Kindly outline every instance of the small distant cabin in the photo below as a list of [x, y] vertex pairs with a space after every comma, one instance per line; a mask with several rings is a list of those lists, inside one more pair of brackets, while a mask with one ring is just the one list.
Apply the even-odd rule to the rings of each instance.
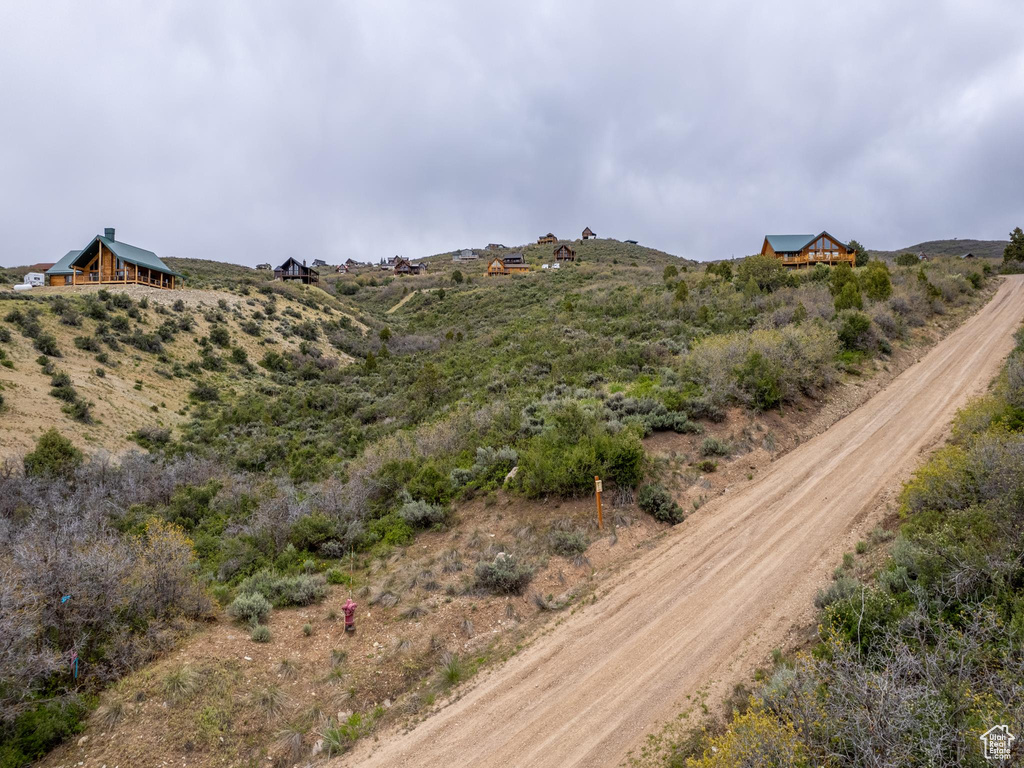
[[553, 244], [557, 242], [557, 238], [554, 234], [549, 232], [545, 235], [538, 237], [538, 244]]
[[69, 251], [65, 256], [46, 271], [45, 276], [51, 286], [114, 284], [140, 284], [166, 289], [172, 289], [180, 286], [183, 276], [168, 267], [155, 253], [115, 240], [115, 229], [107, 227], [102, 235], [96, 235], [85, 248], [78, 251]]
[[319, 268], [328, 266], [327, 262], [322, 259], [314, 259], [311, 265], [315, 268]]
[[427, 268], [425, 263], [414, 264], [407, 259], [401, 257], [396, 259], [394, 266], [394, 275], [407, 276], [422, 274]]
[[300, 264], [295, 258], [290, 258], [280, 266], [274, 270], [275, 279], [287, 282], [299, 282], [306, 285], [318, 285], [319, 281], [319, 271], [307, 265], [304, 259]]
[[255, 270], [268, 271], [272, 270], [272, 265], [269, 263], [262, 263], [256, 265]]
[[360, 262], [358, 262], [351, 258], [349, 258], [343, 263], [349, 269], [354, 269], [364, 265]]
[[486, 274], [489, 276], [527, 273], [530, 271], [524, 256], [521, 252], [515, 252], [502, 257], [493, 257], [489, 262]]
[[587, 240], [592, 238], [596, 239], [596, 234], [587, 226], [582, 233], [582, 239]]
[[623, 242], [630, 244], [635, 245], [639, 244], [637, 240], [628, 239]]
[[554, 256], [557, 261], [576, 261], [576, 251], [567, 244], [562, 244], [554, 249]]
[[339, 264], [335, 269], [335, 273], [347, 273], [350, 271], [348, 264]]
[[842, 263], [849, 263], [851, 267], [855, 265], [855, 250], [824, 231], [817, 235], [766, 235], [760, 254], [772, 256], [781, 260], [784, 266], [793, 268], [808, 267], [818, 264], [834, 265]]
[[496, 250], [505, 250], [506, 246], [502, 244], [494, 243], [489, 243], [486, 247], [486, 249], [491, 251]]
[[969, 252], [964, 254], [959, 258], [964, 259], [974, 259], [977, 257], [971, 252]]
[[477, 252], [472, 249], [462, 249], [461, 251], [457, 251], [453, 256], [453, 261], [459, 262], [460, 261], [468, 261], [477, 260], [481, 257]]

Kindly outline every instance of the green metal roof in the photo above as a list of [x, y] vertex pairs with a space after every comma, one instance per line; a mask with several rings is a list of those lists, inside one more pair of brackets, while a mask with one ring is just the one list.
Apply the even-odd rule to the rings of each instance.
[[46, 270], [45, 274], [50, 275], [66, 275], [74, 273], [71, 267], [74, 260], [80, 255], [81, 251], [77, 250], [71, 250], [52, 267]]
[[117, 257], [124, 261], [179, 277], [185, 277], [171, 269], [153, 252], [101, 236], [97, 236], [98, 240], [108, 247]]
[[767, 235], [766, 238], [775, 252], [798, 252], [819, 236], [812, 234], [800, 234], [798, 235]]
[[[119, 258], [123, 261], [184, 279], [183, 275], [171, 269], [154, 253], [119, 241], [113, 240], [101, 235], [96, 235], [84, 249], [75, 253], [69, 262], [69, 266], [81, 255], [90, 250], [96, 242], [102, 243]], [[60, 267], [64, 262], [63, 258], [53, 269]]]

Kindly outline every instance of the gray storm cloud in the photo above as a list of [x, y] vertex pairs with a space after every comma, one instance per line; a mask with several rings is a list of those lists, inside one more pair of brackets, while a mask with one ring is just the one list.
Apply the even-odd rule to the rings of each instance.
[[587, 3], [303, 2], [4, 3], [0, 8], [0, 265], [53, 261], [106, 226], [116, 226], [119, 237], [168, 255], [254, 263], [287, 257], [374, 260], [397, 253], [420, 256], [487, 242], [523, 243], [546, 231], [574, 237], [588, 224], [602, 236], [630, 238], [691, 258], [718, 258], [755, 252], [765, 232], [828, 230], [874, 247], [896, 247], [938, 237], [1002, 238], [1024, 219], [1024, 9], [1020, 2], [709, 3]]

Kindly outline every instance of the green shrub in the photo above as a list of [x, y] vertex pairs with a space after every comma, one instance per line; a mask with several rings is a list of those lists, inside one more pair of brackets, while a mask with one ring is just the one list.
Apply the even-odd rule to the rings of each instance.
[[278, 574], [270, 570], [264, 569], [247, 578], [239, 585], [238, 590], [241, 595], [256, 594], [266, 598], [274, 607], [305, 606], [321, 601], [326, 595], [326, 587], [319, 578], [306, 574], [287, 576]]
[[95, 352], [100, 352], [101, 349], [99, 341], [94, 337], [78, 336], [74, 338], [73, 342], [76, 348], [86, 351]]
[[748, 354], [746, 359], [736, 372], [739, 389], [749, 396], [751, 403], [756, 410], [763, 411], [779, 406], [783, 400], [783, 378], [785, 374], [780, 362], [765, 357], [760, 351], [754, 350]]
[[55, 428], [51, 428], [38, 439], [35, 450], [25, 455], [23, 461], [25, 472], [27, 476], [53, 477], [70, 475], [78, 467], [83, 463], [84, 457], [82, 452], [73, 445], [71, 441], [61, 435]]
[[233, 619], [252, 624], [260, 624], [266, 621], [270, 614], [272, 606], [269, 600], [260, 593], [244, 593], [238, 595], [226, 610]]
[[565, 531], [557, 530], [551, 532], [549, 537], [551, 549], [555, 554], [565, 557], [573, 557], [582, 554], [587, 549], [588, 543], [585, 534], [580, 531]]
[[743, 286], [753, 282], [760, 291], [772, 292], [781, 287], [791, 284], [791, 277], [781, 260], [772, 256], [759, 254], [743, 259], [738, 265], [736, 271], [736, 279], [737, 285]]
[[861, 312], [849, 312], [843, 316], [838, 333], [838, 337], [843, 348], [848, 350], [859, 351], [866, 351], [870, 346], [872, 336], [871, 331], [871, 319]]
[[479, 562], [475, 568], [476, 586], [494, 594], [521, 594], [531, 579], [533, 572], [531, 568], [519, 562], [515, 556], [507, 553], [499, 553], [492, 562]]
[[701, 443], [701, 454], [706, 457], [710, 456], [727, 457], [731, 455], [732, 451], [732, 446], [727, 442], [714, 437], [708, 437]]
[[20, 768], [46, 755], [50, 750], [84, 730], [90, 709], [87, 701], [77, 697], [35, 704], [8, 722], [0, 723], [0, 767], [5, 768]]
[[404, 504], [398, 511], [399, 516], [413, 527], [427, 528], [443, 524], [449, 515], [446, 508], [430, 504], [421, 500], [411, 500]]
[[267, 352], [261, 360], [259, 364], [266, 369], [273, 372], [286, 372], [290, 370], [292, 366], [288, 358], [278, 352], [272, 350]]
[[338, 585], [342, 584], [347, 585], [352, 585], [352, 580], [350, 575], [337, 568], [332, 568], [325, 571], [325, 576], [327, 584]]
[[214, 402], [220, 399], [219, 391], [216, 386], [208, 383], [200, 382], [195, 385], [189, 393], [189, 397], [194, 400], [200, 402]]
[[93, 423], [90, 406], [88, 403], [80, 399], [76, 399], [66, 404], [62, 408], [62, 412], [74, 420], [85, 424], [89, 424]]
[[527, 495], [537, 497], [549, 494], [573, 496], [591, 492], [595, 475], [620, 487], [635, 487], [642, 477], [645, 457], [642, 445], [635, 432], [626, 429], [612, 435], [591, 416], [586, 414], [576, 405], [572, 403], [553, 414], [554, 427], [546, 430], [531, 440], [520, 456], [518, 482]]
[[56, 339], [52, 334], [45, 333], [41, 333], [33, 339], [35, 348], [43, 354], [52, 357], [62, 357]]
[[250, 637], [253, 642], [262, 643], [266, 643], [272, 641], [272, 633], [268, 626], [260, 624], [253, 628]]
[[289, 533], [289, 542], [299, 550], [312, 551], [318, 551], [322, 545], [328, 541], [336, 539], [338, 535], [337, 525], [332, 519], [321, 513], [313, 513], [300, 518], [293, 524]]
[[367, 526], [367, 531], [362, 542], [362, 546], [368, 547], [378, 543], [382, 543], [388, 546], [403, 546], [412, 542], [414, 538], [414, 530], [402, 517], [395, 513], [391, 513], [380, 518], [371, 521]]
[[889, 270], [884, 262], [875, 260], [868, 263], [861, 276], [861, 285], [866, 296], [873, 301], [885, 301], [892, 295], [892, 285]]
[[637, 500], [639, 508], [654, 517], [657, 521], [673, 524], [681, 523], [684, 519], [684, 512], [664, 487], [656, 483], [651, 483], [641, 487]]
[[905, 252], [897, 255], [894, 260], [896, 265], [905, 267], [918, 265], [920, 261], [919, 257], [913, 253]]
[[835, 298], [834, 305], [836, 311], [838, 312], [849, 309], [862, 309], [863, 303], [860, 291], [855, 281], [849, 281], [844, 284]]
[[210, 328], [209, 337], [211, 343], [223, 348], [227, 348], [230, 344], [230, 335], [227, 328], [225, 326], [217, 325]]
[[717, 470], [718, 464], [715, 460], [706, 459], [699, 461], [695, 464], [696, 468], [705, 473], [712, 473]]

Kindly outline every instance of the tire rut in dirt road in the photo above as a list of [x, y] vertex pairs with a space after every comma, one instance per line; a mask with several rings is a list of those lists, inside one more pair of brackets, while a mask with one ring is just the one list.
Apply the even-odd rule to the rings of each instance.
[[334, 765], [401, 766], [531, 766], [617, 766], [654, 726], [685, 708], [687, 697], [732, 674], [738, 656], [762, 658], [783, 639], [793, 617], [806, 614], [813, 595], [837, 561], [843, 541], [871, 516], [879, 498], [902, 482], [943, 435], [957, 408], [984, 389], [1012, 347], [1012, 334], [1024, 317], [1024, 276], [1008, 277], [987, 305], [869, 401], [823, 433], [778, 459], [761, 477], [706, 505], [673, 531], [656, 548], [624, 569], [605, 596], [576, 614], [499, 667], [483, 674], [462, 696], [405, 733], [384, 733], [377, 744], [363, 743]]

